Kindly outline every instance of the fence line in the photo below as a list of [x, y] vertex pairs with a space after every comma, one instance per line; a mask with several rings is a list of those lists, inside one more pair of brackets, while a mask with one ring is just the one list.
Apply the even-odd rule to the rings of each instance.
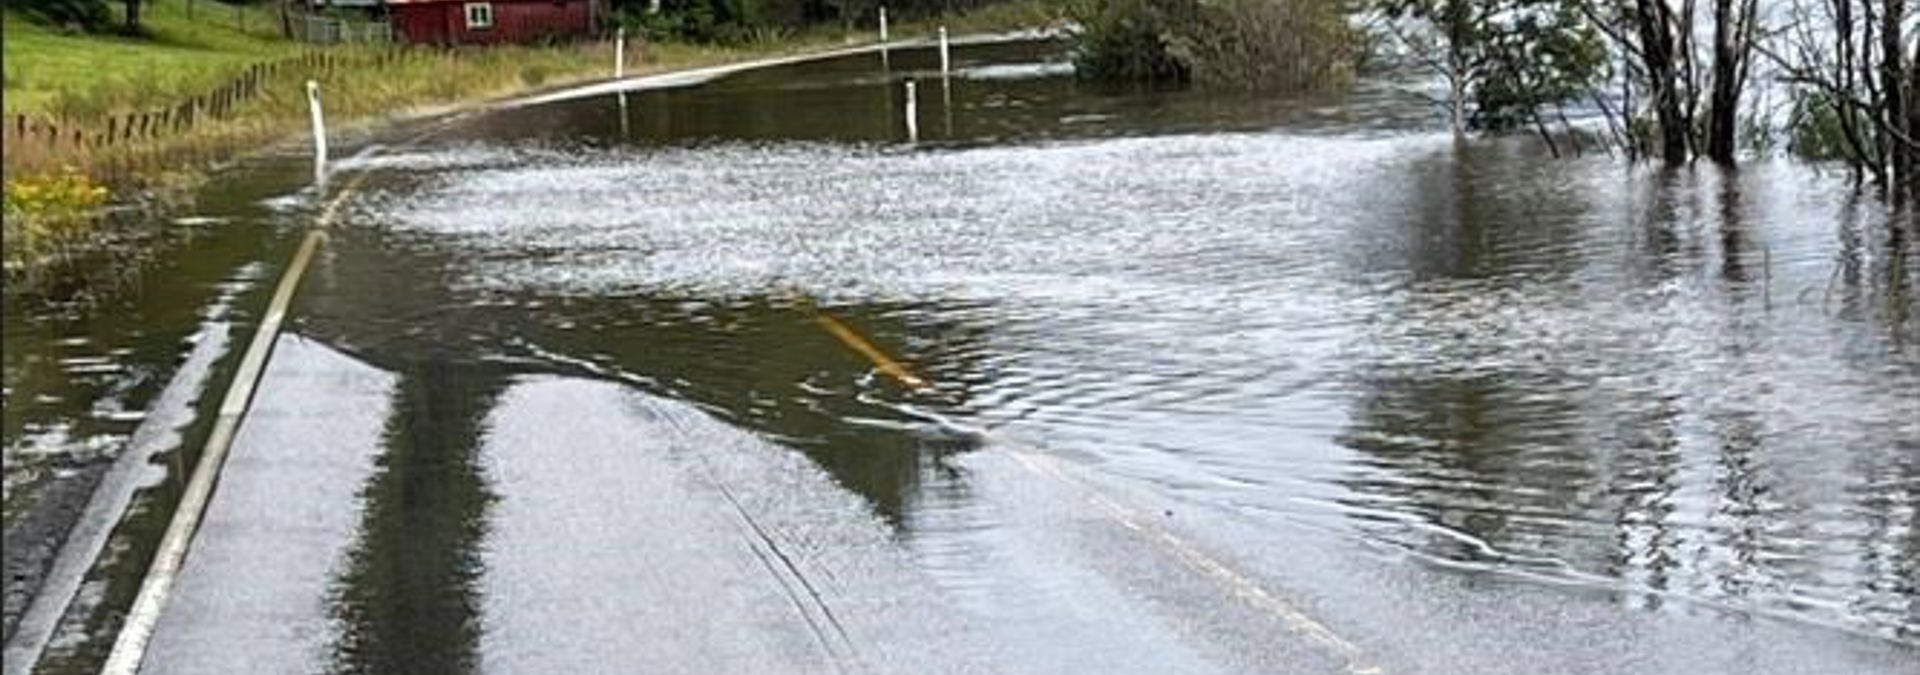
[[142, 153], [118, 152], [105, 167], [95, 163], [103, 151], [130, 149], [190, 134], [202, 126], [236, 117], [245, 105], [263, 96], [290, 74], [297, 76], [288, 81], [334, 74], [347, 61], [390, 64], [405, 56], [400, 49], [386, 49], [370, 56], [311, 50], [295, 56], [250, 65], [226, 81], [199, 94], [187, 96], [176, 103], [142, 110], [94, 115], [68, 115], [44, 113], [15, 113], [0, 119], [0, 134], [8, 150], [7, 170], [33, 170], [62, 166], [81, 166], [114, 174], [122, 174], [153, 158], [134, 156]]
[[341, 18], [313, 15], [304, 15], [298, 18], [296, 37], [305, 42], [321, 44], [341, 44], [345, 43], [382, 44], [393, 42], [393, 32], [391, 23], [376, 21], [351, 21]]
[[[463, 57], [460, 49], [396, 45], [348, 50], [310, 49], [291, 56], [250, 64], [216, 86], [162, 105], [103, 113], [17, 113], [0, 116], [0, 136], [7, 149], [4, 165], [6, 177], [71, 167], [108, 182], [141, 177], [145, 169], [226, 157], [248, 140], [249, 131], [239, 126], [213, 126], [232, 119], [242, 119], [248, 106], [259, 99], [280, 100], [298, 96], [300, 82], [309, 78], [329, 83], [343, 72], [369, 65], [376, 74], [398, 63], [444, 62], [450, 65]], [[195, 134], [211, 127], [216, 133]]]

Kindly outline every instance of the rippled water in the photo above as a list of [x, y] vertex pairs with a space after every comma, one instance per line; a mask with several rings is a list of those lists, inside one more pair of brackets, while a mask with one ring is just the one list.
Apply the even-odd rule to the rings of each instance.
[[[1649, 608], [1676, 599], [1912, 640], [1920, 631], [1920, 261], [1915, 220], [1849, 191], [1846, 177], [1782, 160], [1754, 160], [1740, 170], [1633, 168], [1602, 156], [1553, 161], [1531, 138], [1456, 143], [1438, 130], [1417, 78], [1374, 76], [1349, 93], [1279, 99], [1093, 90], [1071, 80], [1058, 45], [1022, 44], [962, 49], [958, 77], [941, 87], [924, 52], [855, 57], [748, 73], [698, 87], [576, 100], [488, 114], [432, 141], [348, 165], [372, 174], [296, 309], [295, 327], [428, 389], [457, 380], [462, 410], [411, 437], [466, 444], [504, 382], [528, 373], [589, 374], [680, 399], [805, 454], [874, 507], [921, 562], [957, 587], [991, 585], [965, 566], [967, 538], [998, 526], [972, 510], [966, 474], [943, 460], [979, 447], [978, 428], [1081, 464], [1105, 480], [1264, 524], [1307, 525], [1425, 565], [1614, 590]], [[852, 326], [932, 383], [920, 393], [897, 386], [817, 325], [822, 312]], [[903, 144], [899, 79], [920, 77], [923, 144]], [[372, 544], [414, 545], [413, 522], [371, 518]]]
[[[408, 275], [316, 304], [313, 323], [372, 355], [470, 349], [503, 361], [587, 367], [707, 404], [713, 411], [810, 452], [899, 526], [904, 536], [936, 538], [939, 446], [914, 421], [929, 416], [970, 420], [1185, 500], [1339, 531], [1441, 564], [1680, 597], [1883, 633], [1912, 635], [1920, 523], [1920, 324], [1912, 220], [1849, 192], [1843, 178], [1778, 160], [1755, 161], [1735, 175], [1703, 167], [1664, 172], [1598, 158], [1552, 161], [1528, 139], [1459, 144], [1427, 131], [1431, 110], [1394, 78], [1373, 80], [1348, 99], [1238, 103], [1192, 94], [1087, 92], [1066, 78], [1053, 51], [1031, 46], [970, 49], [931, 144], [895, 144], [897, 91], [869, 57], [772, 70], [692, 89], [605, 97], [495, 115], [439, 145], [384, 159], [340, 262], [352, 275]], [[803, 298], [849, 319], [918, 369], [935, 391], [917, 396], [889, 385], [820, 333]], [[432, 289], [373, 314], [359, 306], [379, 287]]]

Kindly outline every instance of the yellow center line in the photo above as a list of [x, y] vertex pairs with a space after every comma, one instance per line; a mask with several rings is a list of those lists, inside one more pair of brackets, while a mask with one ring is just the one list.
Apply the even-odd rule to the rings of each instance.
[[[1121, 526], [1140, 535], [1193, 570], [1219, 583], [1232, 595], [1253, 607], [1277, 617], [1290, 631], [1302, 637], [1341, 662], [1349, 675], [1383, 675], [1383, 668], [1370, 662], [1361, 649], [1277, 594], [1164, 528], [1141, 516], [1139, 512], [1107, 497], [1083, 480], [1064, 473], [1052, 457], [1040, 453], [1017, 450], [1014, 443], [998, 442], [1019, 465], [1032, 473], [1073, 487], [1088, 495], [1088, 499]], [[824, 312], [818, 312], [816, 320], [825, 330], [873, 363], [877, 369], [916, 391], [928, 389], [931, 385], [843, 323]]]
[[816, 317], [816, 321], [828, 332], [873, 363], [877, 369], [915, 391], [923, 391], [931, 388], [927, 382], [911, 372], [904, 366], [886, 354], [843, 323], [828, 314], [821, 312]]
[[315, 227], [320, 228], [328, 227], [333, 221], [340, 207], [355, 194], [367, 175], [367, 171], [354, 172], [341, 187], [334, 197], [325, 204], [315, 222]]

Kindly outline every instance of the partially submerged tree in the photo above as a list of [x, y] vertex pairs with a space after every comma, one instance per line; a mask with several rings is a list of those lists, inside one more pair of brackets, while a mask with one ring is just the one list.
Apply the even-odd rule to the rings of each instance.
[[1740, 101], [1749, 79], [1758, 31], [1758, 0], [1714, 0], [1712, 16], [1714, 24], [1713, 69], [1706, 131], [1705, 154], [1711, 161], [1730, 166], [1735, 161]]
[[[1299, 69], [1292, 55], [1324, 56], [1327, 44], [1344, 45], [1337, 31], [1299, 30], [1343, 6], [1369, 9], [1413, 58], [1427, 65], [1446, 83], [1449, 118], [1455, 132], [1530, 126], [1553, 146], [1542, 115], [1573, 99], [1590, 97], [1605, 114], [1617, 138], [1636, 156], [1653, 155], [1673, 166], [1703, 157], [1728, 166], [1737, 160], [1744, 131], [1779, 128], [1766, 111], [1749, 110], [1759, 54], [1795, 92], [1787, 132], [1794, 150], [1845, 159], [1882, 184], [1920, 182], [1920, 0], [1359, 0], [1358, 4], [1326, 0], [1079, 0], [1082, 72], [1106, 79], [1323, 80], [1327, 77], [1272, 77], [1282, 67]], [[1619, 96], [1600, 95], [1601, 87], [1619, 87]]]
[[1540, 117], [1543, 109], [1584, 94], [1606, 76], [1608, 61], [1601, 35], [1570, 0], [1376, 0], [1375, 6], [1387, 20], [1386, 26], [1410, 54], [1441, 76], [1448, 86], [1447, 102], [1450, 121], [1456, 135], [1473, 128], [1499, 129], [1531, 124], [1552, 144]]
[[1920, 188], [1920, 100], [1920, 41], [1909, 37], [1919, 33], [1915, 8], [1905, 0], [1795, 0], [1779, 47], [1763, 51], [1779, 68], [1785, 81], [1797, 88], [1796, 139], [1837, 138], [1825, 146], [1880, 184]]
[[1468, 128], [1470, 111], [1468, 107], [1486, 66], [1481, 35], [1486, 15], [1480, 4], [1471, 0], [1378, 0], [1376, 6], [1389, 21], [1385, 24], [1412, 57], [1420, 61], [1445, 80], [1450, 124], [1456, 135], [1464, 135]]
[[1694, 40], [1695, 0], [1592, 0], [1585, 0], [1580, 7], [1592, 24], [1604, 32], [1616, 47], [1626, 78], [1624, 85], [1629, 94], [1638, 91], [1652, 121], [1651, 135], [1637, 120], [1643, 119], [1635, 109], [1624, 111], [1629, 117], [1630, 143], [1638, 143], [1648, 135], [1657, 137], [1655, 153], [1669, 164], [1683, 164], [1691, 159], [1697, 146], [1693, 137], [1700, 89]]

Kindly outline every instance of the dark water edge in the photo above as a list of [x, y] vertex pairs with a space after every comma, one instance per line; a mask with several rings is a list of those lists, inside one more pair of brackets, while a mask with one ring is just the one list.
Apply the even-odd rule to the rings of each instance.
[[[284, 206], [268, 205], [299, 184], [298, 164], [277, 156], [260, 156], [217, 172], [188, 199], [162, 212], [146, 212], [152, 221], [116, 223], [123, 233], [70, 262], [78, 268], [55, 270], [30, 288], [10, 288], [6, 296], [6, 436], [8, 639], [27, 602], [37, 593], [59, 550], [108, 471], [141, 468], [112, 466], [136, 437], [159, 435], [173, 442], [152, 456], [164, 480], [138, 492], [59, 624], [37, 672], [78, 673], [97, 671], [176, 505], [188, 468], [194, 465], [237, 361], [230, 345], [216, 357], [182, 419], [151, 417], [156, 397], [174, 378], [195, 341], [215, 322], [240, 334], [250, 331], [293, 240]], [[48, 554], [15, 558], [16, 549]]]
[[[1, 300], [5, 316], [5, 420], [7, 638], [48, 572], [54, 558], [116, 458], [142, 432], [170, 435], [172, 443], [151, 457], [166, 478], [137, 492], [48, 646], [40, 672], [77, 673], [97, 671], [145, 572], [191, 468], [195, 467], [215, 412], [237, 365], [238, 345], [250, 334], [297, 239], [315, 212], [310, 159], [296, 146], [278, 142], [217, 165], [193, 181], [158, 186], [109, 212], [98, 235], [49, 264], [10, 278]], [[174, 379], [194, 340], [215, 322], [234, 336], [206, 373], [185, 419], [150, 418], [155, 396]], [[333, 138], [335, 159], [414, 135], [440, 118], [418, 118], [377, 128], [348, 128]]]

